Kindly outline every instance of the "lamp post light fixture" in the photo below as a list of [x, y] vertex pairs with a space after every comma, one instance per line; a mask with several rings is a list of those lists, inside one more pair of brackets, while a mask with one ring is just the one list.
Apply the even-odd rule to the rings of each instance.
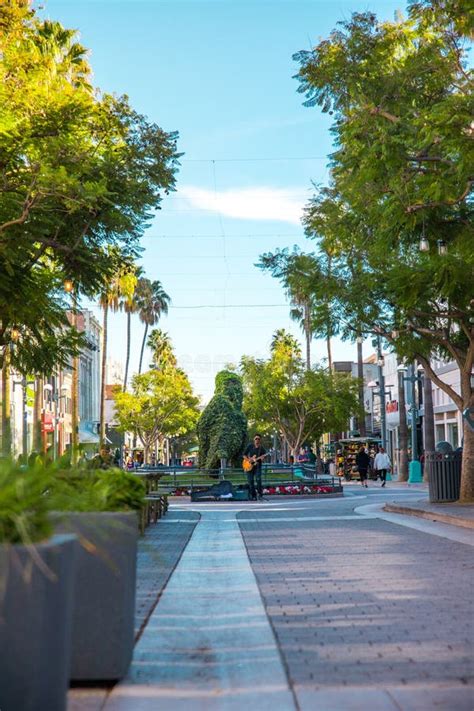
[[411, 383], [411, 402], [410, 406], [411, 432], [411, 460], [409, 464], [409, 483], [420, 483], [423, 481], [421, 468], [421, 464], [417, 456], [418, 443], [417, 438], [417, 426], [418, 410], [416, 406], [416, 383], [421, 381], [421, 377], [422, 369], [415, 373], [415, 368], [412, 364], [410, 367], [410, 374], [405, 376], [408, 370], [406, 366], [400, 365], [396, 370], [402, 375], [402, 381]]
[[429, 242], [427, 238], [423, 235], [420, 240], [419, 245], [419, 251], [425, 253], [429, 252], [430, 248]]
[[446, 241], [442, 240], [438, 240], [437, 242], [438, 252], [439, 255], [444, 256], [448, 253], [447, 245]]

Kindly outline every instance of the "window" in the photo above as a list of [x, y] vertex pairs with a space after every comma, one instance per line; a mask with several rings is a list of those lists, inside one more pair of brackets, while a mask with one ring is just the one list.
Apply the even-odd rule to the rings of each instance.
[[436, 444], [441, 441], [445, 441], [445, 431], [444, 424], [436, 424]]
[[459, 446], [459, 440], [458, 423], [448, 423], [447, 428], [448, 435], [447, 438], [450, 444], [451, 444], [454, 450]]

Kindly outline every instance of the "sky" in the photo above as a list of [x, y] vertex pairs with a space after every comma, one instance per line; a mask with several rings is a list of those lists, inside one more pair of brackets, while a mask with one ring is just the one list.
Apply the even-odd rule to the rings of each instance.
[[[41, 14], [79, 31], [82, 44], [89, 48], [95, 86], [106, 92], [129, 95], [132, 106], [167, 131], [179, 131], [178, 150], [183, 153], [175, 192], [164, 198], [160, 209], [144, 236], [141, 262], [149, 279], [159, 279], [172, 300], [169, 313], [158, 325], [170, 335], [180, 363], [205, 403], [213, 394], [215, 374], [229, 363], [238, 363], [243, 354], [266, 357], [274, 330], [285, 327], [301, 340], [301, 330], [289, 317], [289, 305], [280, 283], [254, 266], [262, 253], [296, 245], [310, 252], [315, 245], [305, 238], [300, 222], [302, 210], [313, 191], [313, 184], [328, 183], [327, 155], [331, 152], [330, 118], [317, 108], [305, 108], [294, 75], [298, 68], [291, 55], [302, 49], [309, 49], [328, 35], [338, 21], [349, 19], [352, 12], [372, 10], [382, 19], [393, 19], [396, 11], [405, 9], [404, 1], [366, 0], [282, 0], [243, 2], [236, 0], [175, 0], [166, 3], [159, 0], [43, 0]], [[125, 316], [112, 315], [109, 324], [109, 351], [111, 359], [125, 361]], [[131, 372], [137, 369], [143, 329], [136, 316], [132, 328]], [[334, 340], [333, 353], [334, 360], [354, 360], [356, 346]], [[325, 342], [313, 341], [313, 361], [325, 358]], [[88, 304], [99, 319], [101, 310], [94, 304]], [[370, 354], [370, 344], [366, 344], [364, 355]]]

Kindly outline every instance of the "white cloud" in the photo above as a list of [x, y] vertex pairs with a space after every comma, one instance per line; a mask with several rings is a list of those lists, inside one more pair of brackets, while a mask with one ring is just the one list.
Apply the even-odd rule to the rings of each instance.
[[179, 197], [185, 197], [192, 207], [207, 210], [211, 210], [231, 218], [251, 220], [268, 220], [285, 222], [293, 224], [300, 224], [303, 208], [307, 200], [301, 189], [282, 189], [267, 187], [234, 188], [217, 192], [188, 185], [179, 187]]

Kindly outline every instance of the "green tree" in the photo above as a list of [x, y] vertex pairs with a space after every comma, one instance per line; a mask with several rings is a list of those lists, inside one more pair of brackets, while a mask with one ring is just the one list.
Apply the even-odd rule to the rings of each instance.
[[357, 395], [357, 382], [344, 374], [336, 373], [314, 366], [309, 371], [305, 366], [299, 347], [284, 337], [284, 333], [280, 332], [280, 338], [274, 339], [269, 360], [244, 357], [240, 363], [245, 392], [244, 409], [249, 418], [259, 428], [268, 432], [277, 429], [288, 444], [293, 454], [297, 454], [301, 446], [308, 441], [318, 441], [325, 432], [344, 430], [351, 415], [355, 414], [358, 408]]
[[[163, 195], [174, 188], [178, 156], [176, 149], [177, 134], [165, 132], [132, 109], [126, 97], [114, 97], [98, 93], [93, 86], [85, 49], [77, 42], [76, 33], [54, 22], [38, 20], [28, 3], [13, 0], [1, 13], [0, 52], [0, 254], [0, 351], [8, 344], [11, 326], [31, 328], [40, 322], [42, 311], [37, 299], [44, 272], [52, 273], [56, 282], [72, 278], [76, 294], [84, 293], [90, 296], [102, 291], [104, 283], [113, 276], [116, 266], [109, 258], [109, 247], [113, 246], [126, 258], [137, 256], [139, 238]], [[60, 305], [52, 288], [44, 297], [49, 297], [49, 313], [59, 320]], [[29, 349], [29, 339], [23, 339], [23, 349]], [[63, 315], [62, 328], [69, 329]]]
[[290, 312], [291, 317], [300, 324], [305, 335], [306, 347], [306, 360], [307, 368], [311, 369], [311, 357], [310, 352], [312, 338], [323, 338], [326, 342], [328, 357], [328, 368], [332, 369], [331, 339], [339, 330], [338, 318], [332, 308], [331, 296], [337, 285], [332, 277], [331, 268], [331, 258], [324, 254], [312, 254], [302, 253], [298, 248], [294, 247], [292, 253], [287, 249], [283, 249], [261, 255], [258, 266], [264, 270], [268, 271], [281, 282], [287, 293], [293, 306]]
[[162, 369], [169, 366], [175, 367], [177, 365], [177, 361], [169, 335], [160, 329], [153, 329], [149, 335], [147, 345], [151, 349], [153, 366], [158, 369]]
[[235, 465], [240, 462], [246, 441], [247, 433], [247, 420], [242, 410], [243, 394], [242, 382], [239, 375], [227, 370], [218, 372], [215, 381], [215, 394], [204, 410], [198, 422], [199, 454], [199, 462], [201, 467], [211, 470], [220, 468], [222, 460]]
[[[310, 52], [298, 52], [300, 91], [306, 95], [306, 105], [317, 105], [334, 116], [335, 151], [331, 157], [331, 187], [319, 191], [309, 206], [305, 218], [306, 232], [316, 238], [322, 249], [333, 250], [340, 289], [336, 298], [343, 319], [362, 324], [364, 330], [381, 334], [394, 345], [399, 357], [422, 363], [430, 379], [449, 395], [459, 409], [474, 408], [474, 393], [470, 380], [474, 359], [474, 303], [471, 292], [474, 281], [474, 253], [472, 249], [472, 82], [465, 55], [468, 22], [461, 14], [462, 2], [436, 0], [411, 4], [408, 18], [382, 23], [371, 13], [355, 14]], [[474, 433], [465, 423], [461, 500], [474, 500]], [[431, 367], [431, 358], [454, 359], [460, 371], [461, 393], [446, 384]]]
[[99, 300], [103, 310], [102, 341], [102, 347], [100, 409], [100, 441], [103, 445], [106, 441], [105, 425], [106, 427], [105, 416], [106, 372], [108, 341], [108, 316], [109, 310], [118, 311], [123, 300], [131, 299], [135, 290], [137, 279], [135, 265], [123, 263], [115, 275], [108, 284], [101, 294]]
[[139, 367], [139, 374], [141, 373], [145, 346], [147, 341], [148, 330], [150, 326], [155, 326], [159, 321], [162, 314], [167, 314], [170, 298], [163, 288], [161, 282], [157, 280], [152, 281], [142, 276], [138, 281], [136, 291], [136, 297], [138, 314], [141, 322], [145, 325], [144, 332], [140, 354]]
[[144, 460], [148, 463], [152, 448], [167, 437], [179, 437], [190, 433], [195, 429], [199, 414], [198, 406], [199, 400], [193, 393], [189, 380], [184, 372], [176, 368], [169, 366], [160, 370], [153, 370], [132, 377], [132, 392], [124, 392], [117, 388], [115, 395], [115, 410], [119, 431], [130, 432], [139, 437], [144, 447]]

